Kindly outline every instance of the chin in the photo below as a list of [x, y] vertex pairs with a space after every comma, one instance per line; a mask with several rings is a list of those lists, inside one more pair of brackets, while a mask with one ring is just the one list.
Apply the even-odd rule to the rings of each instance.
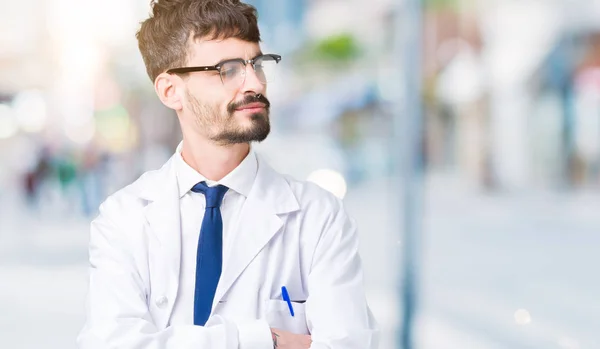
[[252, 121], [245, 123], [238, 128], [236, 131], [224, 132], [212, 139], [223, 144], [234, 144], [256, 142], [261, 142], [266, 139], [270, 132], [270, 126], [269, 121], [265, 119], [263, 115], [259, 114], [251, 117]]
[[250, 131], [251, 133], [253, 129], [258, 128], [264, 128], [265, 124], [269, 124], [269, 118], [267, 113], [262, 112], [258, 113], [249, 114], [245, 115], [237, 120], [239, 127], [245, 131]]
[[270, 125], [269, 121], [264, 119], [262, 115], [253, 115], [251, 125], [244, 130], [244, 136], [247, 140], [249, 142], [253, 141], [260, 142], [264, 141], [270, 133]]

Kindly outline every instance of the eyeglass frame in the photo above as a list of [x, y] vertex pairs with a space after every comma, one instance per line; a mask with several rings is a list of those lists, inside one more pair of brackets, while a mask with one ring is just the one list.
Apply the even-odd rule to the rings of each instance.
[[166, 71], [167, 74], [184, 74], [192, 72], [218, 71], [222, 82], [224, 84], [221, 74], [221, 67], [228, 63], [237, 62], [242, 63], [245, 68], [248, 64], [252, 64], [252, 68], [256, 73], [256, 69], [254, 65], [256, 60], [265, 56], [273, 58], [277, 64], [281, 61], [282, 57], [276, 54], [260, 54], [252, 59], [246, 60], [240, 58], [230, 59], [224, 60], [212, 66], [197, 66], [189, 67], [171, 68]]

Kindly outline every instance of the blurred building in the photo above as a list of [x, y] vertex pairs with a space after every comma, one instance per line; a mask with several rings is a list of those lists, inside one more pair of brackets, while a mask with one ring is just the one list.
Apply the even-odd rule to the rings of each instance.
[[[598, 5], [586, 2], [542, 1], [499, 2], [444, 0], [425, 0], [423, 62], [425, 118], [424, 153], [429, 171], [454, 174], [479, 188], [519, 189], [533, 185], [550, 186], [595, 181], [597, 156], [595, 108], [591, 90], [597, 66], [594, 35], [597, 31]], [[0, 143], [28, 142], [31, 149], [49, 144], [54, 148], [80, 152], [92, 145], [102, 151], [125, 158], [128, 153], [146, 154], [131, 169], [131, 177], [148, 167], [156, 166], [180, 138], [176, 117], [158, 102], [147, 79], [134, 36], [140, 21], [148, 15], [148, 2], [110, 0], [87, 5], [75, 0], [33, 0], [2, 5], [0, 32], [20, 35], [0, 35], [0, 126]], [[391, 142], [392, 106], [400, 102], [397, 69], [402, 63], [394, 50], [396, 2], [389, 0], [366, 1], [316, 0], [250, 1], [258, 8], [265, 49], [283, 54], [280, 85], [274, 84], [269, 93], [277, 103], [273, 106], [275, 132], [319, 134], [332, 141], [341, 160], [337, 169], [362, 180], [389, 173], [394, 146]], [[364, 175], [356, 175], [357, 164], [367, 164], [374, 170]], [[381, 154], [374, 163], [372, 154]], [[29, 13], [24, 21], [21, 13]]]

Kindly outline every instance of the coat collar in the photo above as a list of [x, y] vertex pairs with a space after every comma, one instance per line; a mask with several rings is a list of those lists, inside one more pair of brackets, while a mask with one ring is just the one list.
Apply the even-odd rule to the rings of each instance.
[[[297, 200], [285, 177], [277, 172], [263, 159], [261, 155], [256, 154], [258, 164], [258, 168], [256, 177], [249, 195], [257, 194], [260, 197], [254, 198], [265, 205], [268, 210], [274, 214], [282, 214], [292, 212], [299, 209], [299, 205]], [[172, 195], [178, 195], [179, 191], [177, 182], [175, 165], [176, 155], [173, 155], [160, 169], [146, 173], [134, 184], [134, 190], [138, 192], [138, 196], [142, 199], [148, 201], [151, 206], [153, 202], [172, 201]], [[173, 189], [177, 190], [173, 194]]]
[[[286, 178], [272, 169], [257, 153], [258, 167], [256, 178], [239, 216], [238, 224], [230, 235], [231, 243], [225, 245], [230, 247], [223, 252], [223, 271], [214, 299], [213, 308], [223, 297], [251, 262], [279, 231], [283, 225], [282, 215], [299, 210], [300, 206]], [[145, 211], [146, 218], [152, 232], [160, 243], [161, 253], [164, 257], [164, 267], [168, 274], [167, 280], [172, 285], [171, 294], [176, 296], [179, 283], [181, 256], [181, 233], [179, 189], [173, 157], [160, 169], [145, 175], [136, 184], [141, 198], [148, 201]]]

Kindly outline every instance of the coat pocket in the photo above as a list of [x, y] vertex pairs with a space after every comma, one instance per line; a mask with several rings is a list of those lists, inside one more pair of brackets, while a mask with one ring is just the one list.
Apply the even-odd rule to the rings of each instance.
[[266, 309], [266, 319], [270, 326], [270, 327], [287, 331], [297, 334], [310, 334], [308, 329], [305, 311], [305, 304], [302, 302], [292, 302], [292, 306], [294, 311], [294, 316], [291, 315], [287, 302], [280, 300], [267, 300]]

